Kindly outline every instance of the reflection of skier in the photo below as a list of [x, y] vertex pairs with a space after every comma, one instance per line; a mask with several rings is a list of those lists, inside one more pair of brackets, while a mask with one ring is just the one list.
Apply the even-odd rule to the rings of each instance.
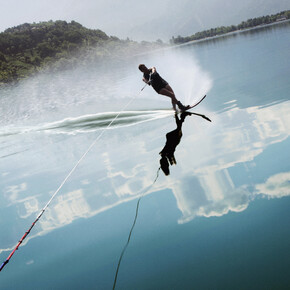
[[170, 174], [169, 167], [169, 162], [171, 165], [176, 164], [176, 161], [174, 155], [175, 150], [178, 144], [179, 144], [182, 137], [182, 125], [187, 115], [188, 116], [195, 115], [201, 117], [206, 120], [210, 122], [212, 121], [209, 118], [202, 114], [195, 113], [189, 112], [183, 112], [179, 120], [178, 115], [176, 112], [175, 117], [177, 127], [176, 129], [166, 134], [166, 143], [164, 147], [160, 153], [159, 154], [161, 155], [160, 164], [161, 168], [165, 175], [169, 175]]
[[177, 126], [178, 127], [174, 130], [166, 134], [166, 143], [164, 147], [160, 153], [161, 157], [160, 162], [161, 168], [163, 171], [165, 175], [169, 175], [170, 171], [169, 170], [169, 162], [171, 165], [176, 164], [176, 161], [174, 155], [175, 150], [177, 146], [180, 142], [182, 135], [182, 124], [184, 121], [186, 116], [190, 115], [192, 114], [188, 112], [184, 112], [183, 114], [182, 112], [180, 119], [179, 119], [177, 114], [175, 114], [175, 118]]
[[152, 85], [153, 89], [159, 94], [167, 96], [171, 98], [172, 105], [174, 110], [176, 111], [176, 105], [178, 105], [179, 109], [182, 111], [184, 111], [190, 107], [191, 106], [185, 106], [181, 104], [181, 102], [176, 99], [174, 92], [170, 86], [157, 72], [155, 67], [148, 69], [144, 64], [140, 64], [139, 66], [139, 70], [144, 73], [143, 74], [143, 81], [149, 85]]

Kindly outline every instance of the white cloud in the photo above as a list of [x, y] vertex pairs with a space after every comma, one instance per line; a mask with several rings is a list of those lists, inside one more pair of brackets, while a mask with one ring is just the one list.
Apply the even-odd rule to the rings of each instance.
[[28, 217], [29, 216], [34, 213], [38, 213], [40, 209], [39, 208], [39, 204], [38, 200], [36, 196], [32, 196], [34, 197], [29, 197], [23, 200], [19, 201], [19, 210], [18, 208], [19, 216], [24, 219]]
[[290, 8], [288, 0], [276, 0], [274, 5], [272, 0], [263, 0], [262, 6], [260, 1], [255, 1], [247, 0], [238, 2], [233, 0], [217, 0], [199, 1], [181, 0], [177, 1], [173, 0], [150, 0], [144, 1], [122, 0], [117, 1], [113, 0], [100, 0], [96, 1], [90, 0], [77, 1], [65, 0], [36, 1], [30, 0], [23, 1], [17, 0], [1, 1], [0, 20], [1, 18], [0, 30], [27, 22], [35, 22], [53, 20], [77, 21], [89, 28], [100, 29], [104, 30], [108, 35], [115, 35], [122, 38], [130, 37], [139, 40], [153, 39], [162, 38], [167, 40], [173, 36], [182, 35], [191, 35], [198, 31], [214, 27], [237, 24], [244, 20], [256, 17], [279, 12]]
[[290, 195], [290, 172], [286, 172], [284, 173], [280, 173], [272, 176], [267, 179], [265, 183], [261, 184], [257, 184], [255, 188], [258, 194], [262, 194], [268, 196], [272, 198], [277, 198], [281, 197], [288, 196]]
[[19, 198], [19, 193], [27, 190], [27, 185], [26, 183], [22, 183], [18, 185], [15, 185], [7, 186], [4, 191], [5, 195], [5, 197], [13, 203], [17, 202], [17, 201]]
[[91, 216], [90, 215], [91, 208], [85, 198], [83, 190], [79, 189], [71, 192], [65, 193], [56, 197], [56, 199], [54, 202], [54, 207], [53, 205], [47, 208], [45, 216], [39, 221], [44, 231], [46, 231], [66, 225], [78, 218]]
[[182, 179], [178, 185], [174, 185], [172, 189], [175, 197], [177, 201], [177, 205], [183, 216], [177, 221], [180, 223], [186, 223], [198, 216], [209, 217], [226, 215], [230, 211], [235, 212], [239, 212], [244, 210], [248, 207], [250, 192], [243, 187], [239, 188], [235, 188], [227, 172], [222, 172], [218, 171], [210, 176], [205, 175], [202, 179], [194, 177], [186, 180]]

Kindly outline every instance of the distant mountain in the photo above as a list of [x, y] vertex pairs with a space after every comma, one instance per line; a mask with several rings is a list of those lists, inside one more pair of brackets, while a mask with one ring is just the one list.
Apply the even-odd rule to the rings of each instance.
[[[182, 35], [180, 36], [191, 35], [200, 31], [222, 26], [236, 25], [248, 19], [279, 13], [278, 12], [290, 9], [290, 0], [245, 0], [241, 1], [233, 0], [179, 0], [156, 1], [155, 5], [153, 0], [147, 0], [146, 3], [151, 9], [150, 13], [143, 14], [141, 10], [139, 19], [129, 25], [125, 28], [121, 25], [113, 31], [115, 35], [122, 36], [125, 30], [127, 35], [137, 40], [141, 39], [155, 40], [158, 38], [168, 41], [172, 36]], [[159, 7], [158, 2], [162, 3], [163, 9]]]

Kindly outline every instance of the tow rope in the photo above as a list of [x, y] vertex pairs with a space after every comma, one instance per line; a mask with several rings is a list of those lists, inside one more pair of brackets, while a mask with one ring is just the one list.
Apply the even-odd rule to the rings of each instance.
[[162, 167], [159, 167], [156, 177], [152, 184], [146, 188], [140, 196], [137, 202], [136, 209], [135, 217], [130, 230], [127, 241], [120, 255], [117, 268], [116, 270], [114, 282], [113, 286], [113, 290], [114, 290], [117, 282], [118, 274], [121, 263], [122, 260], [126, 250], [130, 242], [131, 236], [136, 223], [138, 217], [139, 209], [140, 202], [142, 198], [145, 194], [147, 192], [151, 189], [156, 182], [159, 176], [159, 172], [161, 168]]
[[58, 193], [62, 188], [69, 178], [79, 165], [93, 147], [100, 139], [106, 130], [116, 121], [119, 116], [133, 101], [138, 96], [139, 96], [146, 86], [148, 84], [145, 84], [145, 85], [138, 94], [131, 99], [123, 108], [101, 132], [98, 136], [92, 143], [87, 150], [81, 157], [64, 179], [60, 185], [54, 193], [50, 199], [40, 212], [37, 217], [19, 241], [15, 248], [14, 249], [7, 258], [1, 265], [0, 268], [0, 272], [2, 271], [4, 267], [8, 264], [10, 260], [16, 251], [28, 235], [32, 229], [39, 220], [47, 208]]

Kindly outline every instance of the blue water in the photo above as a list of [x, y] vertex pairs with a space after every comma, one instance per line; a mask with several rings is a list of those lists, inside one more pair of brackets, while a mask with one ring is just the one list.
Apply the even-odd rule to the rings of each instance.
[[141, 93], [142, 81], [136, 66], [141, 62], [155, 66], [174, 89], [178, 98], [185, 102], [194, 102], [206, 93], [206, 98], [195, 110], [211, 118], [211, 123], [197, 116], [187, 116], [182, 127], [183, 136], [175, 151], [176, 165], [170, 166], [170, 176], [165, 176], [161, 170], [156, 182], [141, 199], [138, 218], [130, 243], [121, 263], [116, 289], [288, 289], [290, 284], [289, 274], [290, 168], [289, 140], [290, 128], [290, 65], [290, 25], [286, 23], [158, 52], [154, 54], [131, 57], [120, 63], [100, 68], [95, 67], [54, 76], [44, 74], [12, 88], [0, 89], [1, 114], [0, 145], [0, 258], [4, 261], [70, 170], [119, 110], [133, 98], [120, 117], [102, 136], [57, 195], [27, 239], [0, 274], [0, 289], [112, 289], [117, 264], [134, 219], [137, 199], [144, 189], [153, 183], [159, 166], [160, 152], [165, 144], [166, 134], [177, 128], [168, 98], [156, 95], [149, 86]]

